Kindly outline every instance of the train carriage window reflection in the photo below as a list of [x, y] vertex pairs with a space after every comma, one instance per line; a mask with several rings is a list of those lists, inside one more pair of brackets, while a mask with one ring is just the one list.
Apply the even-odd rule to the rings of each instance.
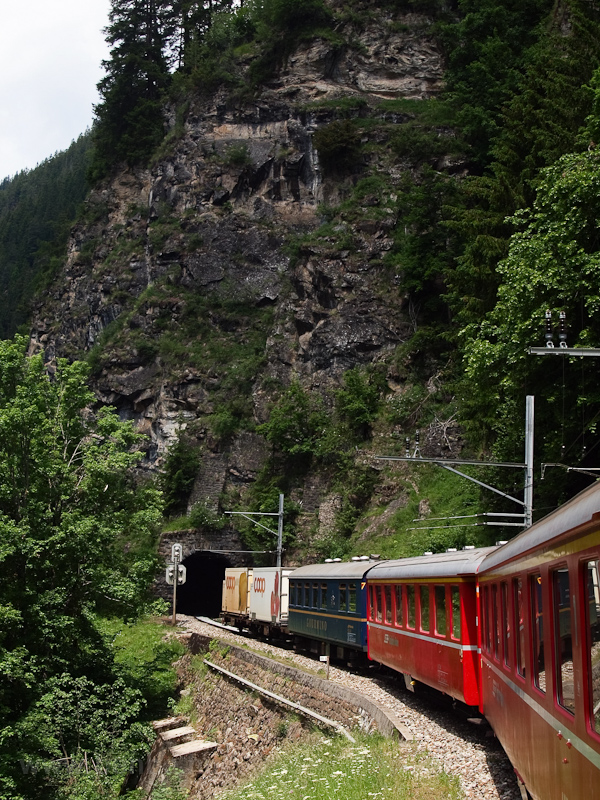
[[424, 632], [429, 632], [430, 628], [429, 621], [429, 585], [420, 585], [420, 629]]
[[482, 604], [482, 620], [483, 624], [482, 641], [484, 649], [489, 653], [491, 650], [491, 638], [490, 633], [489, 610], [489, 587], [483, 587]]
[[306, 583], [304, 585], [304, 601], [303, 605], [306, 607], [310, 607], [310, 584]]
[[356, 589], [356, 583], [351, 583], [348, 588], [349, 596], [349, 603], [348, 607], [350, 613], [356, 613], [357, 609], [357, 603], [356, 596], [357, 598]]
[[556, 697], [559, 704], [571, 713], [575, 712], [572, 649], [572, 624], [569, 576], [567, 566], [553, 572], [552, 577], [555, 641]]
[[401, 627], [403, 626], [403, 614], [402, 591], [402, 585], [397, 585], [394, 587], [395, 591], [395, 622], [396, 626]]
[[512, 658], [510, 650], [511, 646], [511, 626], [508, 613], [508, 584], [504, 581], [501, 585], [501, 627], [503, 638], [503, 646], [504, 662], [507, 667], [510, 667]]
[[320, 606], [321, 610], [327, 610], [328, 591], [328, 587], [326, 583], [321, 583], [320, 600]]
[[289, 585], [289, 605], [294, 606], [296, 605], [296, 583], [290, 580]]
[[386, 624], [392, 624], [392, 588], [389, 584], [384, 587], [385, 607], [385, 618]]
[[447, 626], [446, 619], [446, 605], [445, 586], [436, 585], [435, 588], [435, 629], [437, 634], [444, 636], [446, 635]]
[[586, 612], [586, 621], [587, 635], [586, 650], [588, 673], [589, 677], [588, 682], [590, 721], [592, 729], [600, 735], [600, 574], [599, 570], [600, 564], [599, 560], [589, 560], [586, 565], [586, 581], [587, 589]]
[[412, 629], [416, 629], [416, 615], [415, 592], [415, 587], [412, 583], [406, 586], [407, 600], [407, 610], [408, 614], [407, 627]]
[[314, 609], [319, 607], [319, 586], [316, 582], [312, 586], [312, 596], [311, 605]]
[[523, 596], [522, 579], [513, 579], [513, 627], [516, 632], [516, 665], [518, 674], [524, 677], [526, 673], [525, 662], [525, 625], [523, 613]]
[[492, 587], [491, 598], [492, 596], [492, 634], [493, 654], [495, 659], [499, 660], [500, 633], [499, 628], [498, 605], [498, 588], [495, 583]]
[[382, 622], [382, 586], [376, 586], [376, 618], [377, 622]]
[[460, 641], [461, 637], [461, 620], [460, 597], [459, 586], [452, 586], [451, 589], [452, 617], [452, 638]]
[[532, 617], [533, 649], [533, 676], [535, 686], [543, 692], [546, 692], [545, 659], [543, 633], [543, 614], [542, 591], [542, 581], [540, 573], [530, 576], [530, 590]]
[[339, 603], [339, 609], [342, 613], [347, 611], [347, 588], [346, 584], [340, 584], [339, 591], [340, 598]]
[[368, 619], [372, 621], [374, 620], [374, 587], [370, 585], [368, 587]]

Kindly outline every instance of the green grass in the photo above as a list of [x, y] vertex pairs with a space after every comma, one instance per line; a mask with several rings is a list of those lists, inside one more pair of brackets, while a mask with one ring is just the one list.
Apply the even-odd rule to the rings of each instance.
[[262, 774], [246, 785], [221, 796], [223, 800], [310, 800], [369, 800], [379, 798], [394, 800], [460, 800], [463, 796], [457, 779], [437, 770], [426, 757], [417, 755], [410, 747], [400, 747], [397, 742], [377, 736], [358, 736], [356, 745], [341, 738], [326, 738], [314, 732], [306, 743], [295, 747], [287, 747], [273, 760]]
[[[426, 499], [430, 507], [428, 517], [435, 518], [474, 514], [482, 510], [479, 490], [475, 484], [432, 465], [423, 465], [412, 469], [410, 481], [405, 484], [409, 502], [382, 525], [381, 533], [377, 531], [377, 526], [373, 526], [374, 534], [365, 537], [364, 530], [377, 519], [379, 509], [372, 511], [370, 516], [364, 516], [353, 539], [349, 556], [373, 552], [385, 558], [397, 558], [421, 555], [427, 551], [440, 552], [449, 547], [461, 547], [468, 544], [479, 546], [488, 543], [487, 528], [466, 526], [475, 523], [474, 519], [439, 521], [425, 519], [421, 522], [414, 522], [419, 516], [419, 502]], [[482, 478], [474, 466], [470, 474], [477, 478]]]
[[97, 623], [102, 633], [111, 640], [116, 664], [121, 668], [123, 679], [130, 685], [140, 690], [146, 699], [147, 704], [145, 718], [154, 719], [167, 713], [169, 699], [174, 697], [177, 679], [172, 663], [185, 652], [185, 646], [177, 640], [166, 635], [172, 630], [151, 617], [128, 624], [118, 619], [100, 618]]

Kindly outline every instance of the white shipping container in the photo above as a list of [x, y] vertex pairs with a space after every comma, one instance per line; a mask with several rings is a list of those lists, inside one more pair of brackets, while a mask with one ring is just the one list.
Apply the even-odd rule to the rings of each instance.
[[288, 617], [289, 587], [289, 576], [293, 569], [280, 569], [276, 567], [253, 568], [253, 580], [250, 595], [250, 620], [272, 623], [279, 625], [286, 622]]
[[225, 572], [225, 579], [223, 585], [222, 608], [222, 612], [242, 616], [248, 616], [249, 595], [252, 585], [252, 568], [227, 568]]

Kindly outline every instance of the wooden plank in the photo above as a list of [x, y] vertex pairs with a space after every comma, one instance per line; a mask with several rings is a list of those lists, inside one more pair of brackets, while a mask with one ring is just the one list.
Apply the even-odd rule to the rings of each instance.
[[161, 732], [160, 731], [159, 735], [164, 742], [165, 742], [191, 735], [195, 735], [196, 733], [195, 729], [190, 726], [181, 727]]
[[169, 748], [173, 758], [176, 758], [187, 755], [215, 749], [218, 747], [218, 743], [202, 740], [195, 740], [188, 742]]

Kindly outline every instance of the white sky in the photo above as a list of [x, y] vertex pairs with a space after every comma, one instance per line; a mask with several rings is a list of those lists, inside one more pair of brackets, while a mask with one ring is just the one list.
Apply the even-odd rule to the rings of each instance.
[[0, 14], [0, 180], [21, 170], [31, 168], [56, 152], [63, 150], [92, 124], [93, 106], [98, 100], [96, 85], [103, 75], [101, 61], [109, 56], [102, 29], [108, 24], [109, 0], [2, 0]]

